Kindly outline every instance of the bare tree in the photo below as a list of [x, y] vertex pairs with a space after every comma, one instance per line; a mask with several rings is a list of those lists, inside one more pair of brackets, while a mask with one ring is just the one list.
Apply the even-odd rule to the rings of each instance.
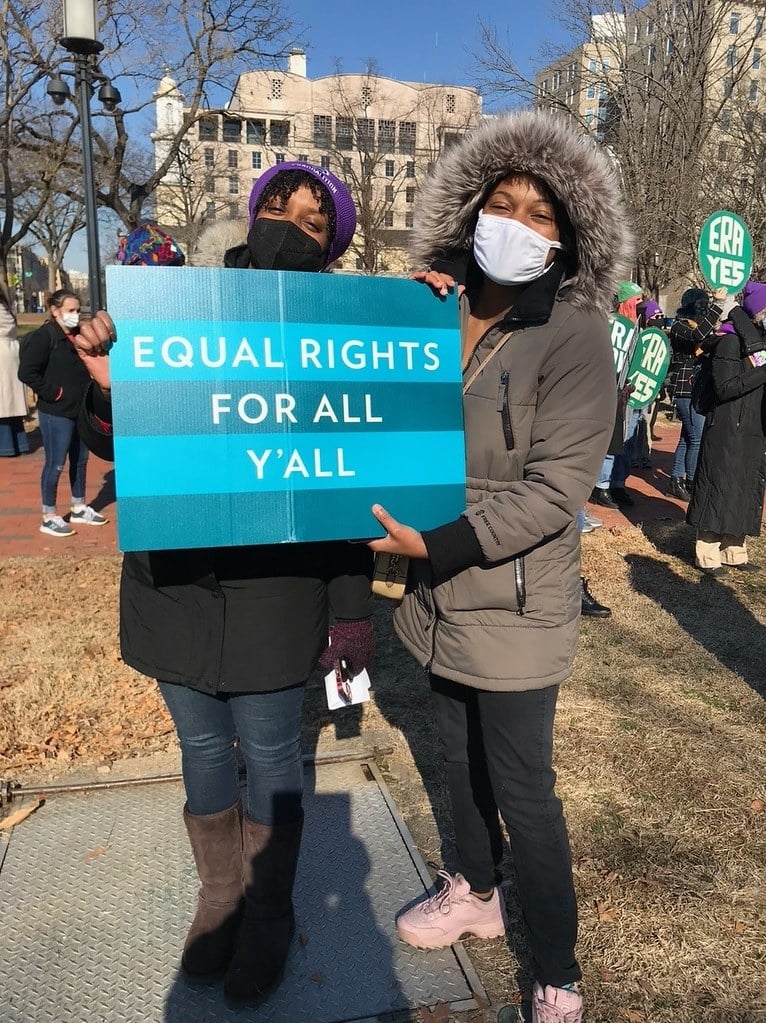
[[[569, 3], [563, 22], [569, 34], [569, 44], [556, 53], [545, 51], [540, 66], [545, 68], [544, 89], [524, 75], [493, 27], [483, 26], [484, 54], [480, 56], [484, 87], [498, 96], [532, 101], [541, 107], [568, 112], [593, 133], [595, 141], [607, 146], [623, 182], [638, 241], [636, 276], [645, 289], [657, 294], [675, 278], [696, 273], [695, 247], [699, 229], [710, 212], [723, 204], [744, 213], [740, 174], [732, 174], [733, 146], [728, 154], [721, 147], [729, 123], [729, 141], [746, 93], [750, 88], [750, 70], [759, 45], [760, 24], [752, 6], [721, 0], [714, 5], [704, 0], [650, 0], [648, 4], [620, 3], [594, 11], [584, 0]], [[763, 187], [752, 180], [750, 207], [754, 207]], [[736, 152], [740, 160], [744, 151], [741, 143]]]

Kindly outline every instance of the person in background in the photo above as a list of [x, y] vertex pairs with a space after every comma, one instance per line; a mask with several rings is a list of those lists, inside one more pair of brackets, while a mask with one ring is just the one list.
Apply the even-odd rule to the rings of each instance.
[[[157, 680], [179, 734], [186, 799], [183, 816], [201, 884], [196, 914], [187, 936], [181, 960], [184, 974], [192, 984], [213, 984], [223, 976], [225, 1001], [233, 1008], [260, 1005], [280, 984], [295, 928], [292, 896], [303, 830], [301, 714], [305, 684], [312, 670], [345, 658], [353, 675], [371, 666], [374, 646], [371, 553], [364, 544], [325, 542], [125, 553], [120, 591], [121, 653], [126, 664]], [[285, 162], [265, 171], [252, 186], [248, 222], [213, 225], [211, 237], [200, 241], [211, 262], [245, 270], [325, 271], [350, 245], [357, 221], [353, 201], [346, 187], [329, 171], [301, 162]], [[82, 360], [95, 380], [81, 409], [81, 429], [89, 444], [106, 454], [112, 441], [108, 362], [102, 351], [115, 334], [107, 313], [99, 313], [92, 325], [84, 325]], [[248, 785], [240, 793], [235, 737], [246, 767]], [[271, 278], [257, 272], [250, 277], [253, 290], [274, 284]], [[215, 247], [223, 239], [237, 243], [225, 252]], [[135, 269], [138, 295], [143, 270]]]
[[[632, 467], [647, 469], [652, 467], [651, 457], [652, 453], [653, 429], [657, 414], [658, 400], [638, 409], [639, 416], [632, 443]], [[639, 303], [637, 307], [639, 332], [651, 328], [664, 332], [665, 317], [660, 305], [652, 299], [645, 299]]]
[[729, 322], [719, 327], [711, 364], [714, 399], [713, 408], [705, 418], [693, 491], [687, 514], [687, 522], [696, 528], [695, 563], [701, 573], [715, 577], [725, 576], [728, 571], [757, 572], [761, 567], [749, 562], [746, 535], [757, 536], [761, 533], [766, 475], [766, 336], [763, 329], [766, 321], [766, 283], [750, 280], [742, 292], [741, 306], [735, 305], [729, 313]]
[[24, 384], [18, 379], [19, 359], [19, 343], [17, 339], [17, 320], [4, 287], [0, 285], [0, 457], [12, 457], [29, 452], [29, 444], [23, 423], [28, 413]]
[[[77, 294], [65, 288], [52, 293], [48, 303], [49, 319], [25, 339], [18, 372], [18, 378], [38, 395], [38, 418], [45, 456], [41, 479], [42, 503], [41, 533], [60, 538], [75, 535], [74, 525], [103, 526], [108, 520], [85, 502], [88, 447], [81, 442], [77, 426], [79, 410], [90, 381], [88, 373], [78, 355], [75, 340], [80, 328], [80, 300]], [[59, 479], [68, 460], [72, 503], [68, 523], [57, 511], [57, 494]]]
[[465, 934], [491, 939], [506, 933], [495, 873], [501, 841], [498, 811], [506, 824], [514, 857], [518, 893], [534, 960], [533, 1023], [579, 1023], [584, 1016], [576, 951], [577, 911], [567, 830], [552, 768], [553, 728], [558, 689], [571, 673], [581, 612], [580, 535], [575, 519], [594, 483], [614, 426], [616, 393], [607, 311], [630, 241], [617, 180], [608, 160], [566, 120], [537, 110], [496, 117], [444, 153], [421, 188], [413, 233], [416, 264], [429, 268], [415, 275], [445, 296], [457, 277], [440, 271], [446, 257], [465, 272], [458, 277], [462, 339], [468, 507], [458, 519], [423, 533], [398, 522], [377, 504], [371, 509], [386, 532], [370, 548], [411, 558], [408, 591], [393, 617], [398, 636], [429, 674], [452, 805], [460, 872], [440, 871], [441, 888], [397, 917], [399, 939], [419, 948], [445, 948]]
[[[633, 503], [624, 486], [629, 470], [629, 461], [626, 469], [624, 457], [627, 433], [626, 418], [628, 414], [627, 402], [629, 393], [628, 388], [622, 387], [618, 396], [615, 425], [608, 451], [600, 470], [598, 478], [589, 498], [590, 503], [618, 511], [623, 504], [628, 505]], [[643, 296], [642, 288], [631, 280], [619, 281], [616, 291], [614, 312], [630, 320], [634, 325], [637, 321], [637, 307]], [[619, 486], [621, 478], [623, 484], [616, 495], [612, 493], [612, 488]], [[632, 353], [630, 351], [625, 358], [629, 361]]]
[[[693, 381], [702, 357], [713, 350], [718, 342], [717, 328], [725, 314], [721, 303], [725, 301], [725, 293], [717, 293], [718, 301], [712, 302], [707, 292], [698, 288], [689, 288], [682, 294], [679, 308], [669, 335], [672, 353], [668, 376], [668, 388], [681, 426], [681, 430], [675, 452], [668, 494], [686, 503], [690, 500], [694, 481], [705, 418], [692, 407], [691, 400]], [[732, 303], [727, 302], [727, 313]]]

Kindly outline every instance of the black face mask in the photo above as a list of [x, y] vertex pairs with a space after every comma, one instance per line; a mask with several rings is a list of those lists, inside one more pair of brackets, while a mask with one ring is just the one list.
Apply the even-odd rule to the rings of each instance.
[[271, 220], [265, 217], [255, 220], [248, 234], [247, 243], [253, 266], [260, 269], [318, 272], [324, 268], [325, 256], [318, 242], [312, 238], [290, 221]]

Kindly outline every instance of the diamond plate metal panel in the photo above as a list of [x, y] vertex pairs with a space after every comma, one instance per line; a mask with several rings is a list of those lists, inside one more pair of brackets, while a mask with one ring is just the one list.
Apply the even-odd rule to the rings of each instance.
[[259, 1010], [235, 1013], [224, 1008], [220, 986], [199, 989], [186, 984], [179, 972], [180, 951], [195, 904], [197, 880], [181, 817], [183, 790], [175, 784], [56, 796], [14, 831], [0, 874], [0, 954], [4, 966], [0, 989], [0, 1019], [5, 1023], [228, 1023], [245, 1018], [260, 1023], [342, 1023], [377, 1019], [382, 1015], [443, 1001], [467, 1008], [478, 985], [461, 949], [422, 953], [397, 941], [393, 923], [396, 912], [423, 889], [416, 866], [380, 783], [354, 764], [307, 772], [306, 819], [295, 897], [298, 938], [293, 944], [284, 983]]

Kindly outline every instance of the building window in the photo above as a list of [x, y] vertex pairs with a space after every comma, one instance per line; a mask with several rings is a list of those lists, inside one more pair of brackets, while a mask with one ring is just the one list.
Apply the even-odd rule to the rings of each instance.
[[232, 169], [236, 169], [238, 166], [238, 151], [234, 150], [228, 150], [227, 155], [227, 164], [228, 168]]
[[351, 157], [344, 156], [341, 159], [342, 170], [346, 176], [351, 173], [352, 167], [352, 161]]
[[366, 85], [361, 87], [361, 103], [363, 107], [369, 106], [373, 101], [373, 91], [371, 86]]
[[718, 151], [718, 158], [720, 162], [725, 162], [727, 158], [727, 143], [723, 142], [719, 144]]
[[363, 151], [367, 151], [374, 146], [374, 138], [375, 124], [374, 119], [368, 118], [359, 118], [356, 122], [356, 134], [357, 148]]
[[653, 34], [655, 25], [654, 20], [655, 19], [649, 18], [646, 24], [646, 35], [649, 36]]
[[577, 67], [576, 63], [569, 63], [567, 70], [567, 81], [572, 82], [575, 80]]
[[259, 152], [253, 152], [251, 155], [251, 161], [252, 169], [260, 170], [262, 167], [262, 154]]
[[277, 147], [288, 146], [289, 142], [290, 128], [290, 121], [271, 121], [269, 125], [269, 140], [271, 145]]
[[412, 228], [414, 225], [414, 213], [411, 211], [407, 211], [405, 214], [405, 228]]
[[228, 190], [230, 195], [235, 195], [239, 194], [239, 180], [236, 176], [231, 176], [228, 180]]
[[384, 152], [393, 152], [395, 147], [395, 142], [396, 122], [393, 120], [378, 120], [378, 144], [380, 149]]
[[241, 132], [242, 122], [237, 118], [231, 118], [224, 115], [223, 120], [223, 128], [222, 133], [223, 141], [228, 142], [241, 142]]
[[729, 129], [731, 122], [731, 109], [727, 107], [720, 111], [719, 119], [719, 123], [723, 131]]
[[455, 94], [447, 94], [445, 102], [446, 113], [450, 114], [454, 114], [456, 111], [456, 98]]
[[415, 162], [407, 162], [405, 165], [405, 178], [415, 178]]
[[286, 162], [286, 155], [283, 153], [275, 153], [275, 163], [280, 164]]
[[764, 22], [764, 18], [761, 16], [755, 18], [754, 27], [754, 33], [756, 38], [760, 37], [763, 33]]
[[337, 116], [336, 119], [335, 135], [337, 148], [343, 150], [350, 150], [353, 146], [353, 118], [346, 116]]
[[741, 16], [740, 12], [735, 11], [730, 13], [729, 28], [729, 34], [738, 34], [740, 30]]
[[384, 216], [384, 226], [387, 228], [393, 228], [394, 224], [394, 216], [393, 211], [385, 211]]
[[204, 148], [204, 166], [207, 168], [212, 168], [214, 165], [214, 150], [211, 148]]
[[399, 149], [400, 153], [409, 154], [414, 154], [416, 146], [416, 122], [399, 122]]
[[757, 100], [758, 96], [758, 83], [755, 81], [751, 81], [749, 86], [749, 90], [748, 99], [753, 102]]
[[216, 209], [215, 202], [211, 201], [207, 201], [205, 208], [205, 217], [209, 219], [215, 219], [216, 213]]
[[575, 88], [567, 88], [565, 95], [565, 101], [566, 105], [570, 106], [574, 106], [575, 94]]
[[271, 99], [282, 99], [282, 83], [281, 79], [271, 79]]
[[761, 67], [762, 51], [759, 47], [753, 50], [752, 63], [752, 70], [760, 70]]
[[328, 115], [320, 115], [314, 115], [314, 122], [313, 139], [315, 148], [326, 149], [330, 147], [332, 136], [332, 117]]
[[728, 98], [732, 95], [733, 89], [733, 81], [730, 77], [724, 81], [724, 97]]
[[393, 160], [386, 160], [384, 168], [386, 177], [393, 177], [395, 173], [395, 164]]
[[385, 201], [392, 202], [394, 198], [394, 189], [393, 185], [387, 185], [385, 188]]
[[215, 180], [213, 175], [208, 174], [204, 176], [203, 185], [205, 193], [214, 194], [215, 192]]
[[562, 81], [562, 73], [560, 70], [556, 70], [553, 74], [553, 89], [556, 90], [561, 87]]
[[632, 41], [635, 45], [639, 40], [639, 25], [637, 21], [633, 26], [632, 37]]
[[250, 145], [263, 145], [266, 141], [266, 124], [264, 120], [252, 120], [248, 119], [246, 122], [246, 142]]
[[647, 49], [647, 64], [652, 65], [655, 60], [655, 48], [654, 44], [650, 44]]
[[228, 205], [229, 215], [229, 219], [238, 219], [239, 215], [239, 205], [237, 202], [233, 202]]
[[309, 159], [308, 154], [299, 154], [298, 159], [299, 162], [309, 163]]
[[671, 37], [666, 40], [666, 46], [665, 48], [667, 56], [671, 56], [674, 52], [674, 41]]
[[736, 63], [736, 46], [733, 45], [728, 48], [727, 53], [727, 57], [726, 62], [728, 67], [731, 68], [735, 67]]
[[198, 123], [199, 127], [199, 139], [202, 141], [218, 141], [218, 125], [217, 118], [212, 116], [201, 117]]
[[326, 155], [321, 155], [320, 160], [320, 164], [323, 169], [330, 170], [330, 156], [325, 154]]
[[405, 201], [409, 204], [413, 203], [415, 199], [415, 187], [410, 186], [405, 189]]
[[590, 86], [586, 91], [586, 99], [594, 99], [596, 94], [595, 86]]
[[749, 131], [753, 131], [755, 127], [756, 120], [756, 116], [754, 111], [749, 111], [745, 113], [743, 120], [745, 128]]

